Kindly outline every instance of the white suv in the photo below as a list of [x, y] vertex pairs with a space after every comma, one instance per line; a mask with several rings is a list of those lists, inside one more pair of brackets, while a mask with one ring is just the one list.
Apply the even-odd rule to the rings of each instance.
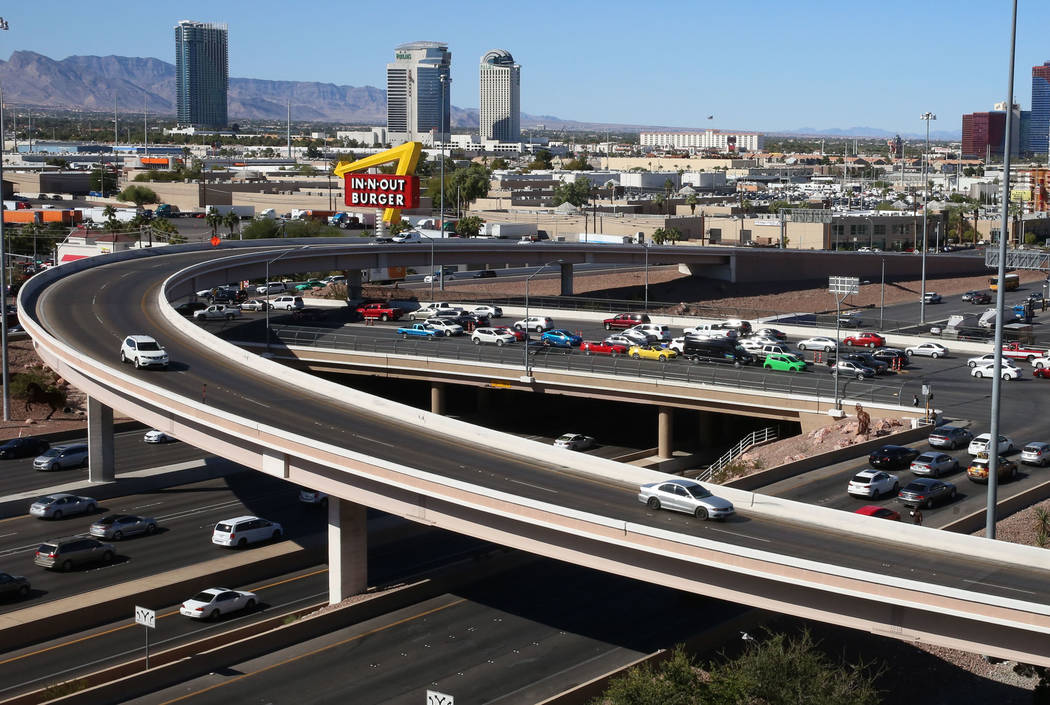
[[672, 335], [669, 326], [665, 325], [649, 323], [644, 323], [633, 326], [630, 330], [636, 330], [644, 333], [656, 340], [665, 341], [672, 341]]
[[279, 296], [272, 300], [272, 308], [275, 310], [290, 310], [301, 309], [305, 307], [302, 297], [298, 296], [284, 295], [286, 296]]
[[540, 332], [554, 328], [554, 321], [549, 317], [531, 316], [515, 322], [513, 327], [518, 330], [531, 330], [536, 332]]
[[243, 547], [251, 543], [255, 543], [273, 539], [279, 539], [283, 534], [281, 524], [253, 516], [242, 516], [218, 522], [214, 527], [212, 541], [216, 545], [228, 547]]
[[152, 337], [143, 335], [129, 335], [123, 341], [120, 353], [120, 359], [122, 363], [132, 362], [138, 368], [155, 366], [165, 368], [169, 366], [169, 356], [162, 346]]
[[472, 342], [476, 345], [483, 343], [490, 343], [499, 346], [515, 342], [515, 336], [505, 330], [499, 330], [485, 327], [475, 329], [471, 336]]

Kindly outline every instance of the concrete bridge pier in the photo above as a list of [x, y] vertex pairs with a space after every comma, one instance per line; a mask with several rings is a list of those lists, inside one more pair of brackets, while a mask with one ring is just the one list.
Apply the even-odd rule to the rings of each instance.
[[432, 382], [430, 385], [431, 407], [430, 411], [435, 414], [440, 415], [445, 415], [446, 399], [446, 387], [444, 383], [440, 382]]
[[660, 406], [658, 409], [658, 447], [657, 456], [661, 459], [670, 459], [673, 455], [673, 408], [666, 406]]
[[361, 300], [363, 292], [362, 277], [361, 270], [345, 270], [347, 293], [347, 298], [351, 301], [357, 301]]
[[328, 554], [329, 576], [329, 604], [336, 604], [353, 595], [363, 593], [367, 587], [367, 542], [366, 507], [337, 497], [330, 497], [328, 505]]
[[561, 285], [560, 296], [573, 296], [573, 264], [569, 263], [562, 263], [560, 266], [560, 279]]
[[114, 438], [113, 431], [113, 409], [94, 398], [88, 397], [87, 412], [89, 483], [115, 482]]

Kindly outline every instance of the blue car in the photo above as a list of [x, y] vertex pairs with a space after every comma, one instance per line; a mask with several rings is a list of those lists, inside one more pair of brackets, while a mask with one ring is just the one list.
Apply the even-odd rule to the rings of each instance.
[[541, 336], [541, 343], [548, 346], [559, 347], [567, 347], [571, 348], [578, 347], [582, 342], [582, 338], [567, 331], [562, 329], [552, 329], [544, 332]]

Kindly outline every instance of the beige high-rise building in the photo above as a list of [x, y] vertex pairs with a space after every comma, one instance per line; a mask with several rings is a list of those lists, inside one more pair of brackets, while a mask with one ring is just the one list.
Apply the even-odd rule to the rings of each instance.
[[505, 142], [520, 142], [520, 67], [507, 50], [495, 49], [486, 53], [482, 58], [480, 64], [480, 96], [479, 129], [481, 139], [493, 139]]
[[446, 43], [421, 41], [401, 45], [395, 48], [395, 60], [387, 65], [387, 126], [388, 138], [393, 142], [421, 139], [422, 135], [435, 132], [439, 135], [450, 133], [450, 70], [451, 56]]

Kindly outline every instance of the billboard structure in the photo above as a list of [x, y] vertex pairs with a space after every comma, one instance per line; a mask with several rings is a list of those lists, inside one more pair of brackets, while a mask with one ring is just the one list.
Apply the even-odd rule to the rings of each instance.
[[[345, 205], [357, 208], [383, 208], [383, 221], [390, 223], [400, 222], [400, 210], [418, 207], [419, 198], [419, 182], [415, 172], [422, 146], [420, 142], [407, 142], [397, 147], [353, 162], [339, 162], [333, 170], [334, 175], [344, 179]], [[396, 164], [394, 174], [371, 174], [361, 173], [368, 169], [388, 164]]]

